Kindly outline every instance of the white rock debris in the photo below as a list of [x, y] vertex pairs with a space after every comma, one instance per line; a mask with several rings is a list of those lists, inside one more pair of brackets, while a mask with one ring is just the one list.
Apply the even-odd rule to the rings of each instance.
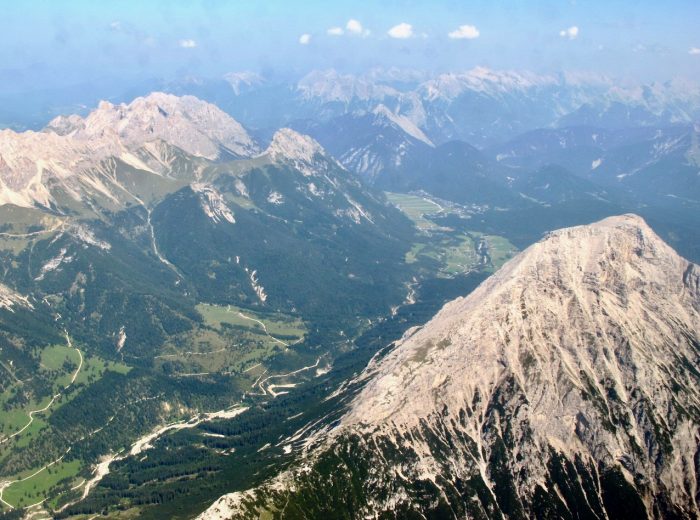
[[247, 187], [239, 177], [235, 181], [234, 186], [239, 195], [245, 198], [250, 198], [249, 192]]
[[52, 258], [43, 265], [38, 276], [35, 277], [35, 281], [39, 281], [43, 280], [46, 274], [59, 268], [60, 265], [64, 263], [69, 263], [73, 260], [73, 256], [67, 255], [67, 248], [62, 248], [56, 256]]
[[116, 347], [117, 352], [120, 352], [123, 348], [125, 344], [127, 337], [125, 330], [125, 328], [122, 324], [119, 331], [117, 340]]
[[93, 246], [106, 251], [111, 250], [111, 244], [103, 240], [98, 239], [90, 228], [85, 224], [80, 223], [72, 226], [69, 230], [71, 234], [85, 244]]
[[190, 186], [194, 192], [199, 194], [202, 210], [213, 222], [218, 223], [225, 221], [234, 224], [235, 222], [234, 214], [227, 205], [222, 194], [211, 185], [203, 183], [192, 183]]
[[284, 198], [282, 194], [276, 191], [273, 191], [268, 195], [267, 200], [270, 204], [280, 205], [284, 203]]
[[246, 267], [244, 272], [248, 273], [251, 285], [251, 286], [262, 303], [265, 303], [267, 299], [267, 295], [263, 286], [259, 282], [257, 276], [257, 270], [250, 270]]
[[13, 307], [18, 305], [29, 309], [33, 309], [33, 305], [29, 302], [28, 298], [11, 289], [5, 285], [0, 283], [0, 308], [13, 311]]

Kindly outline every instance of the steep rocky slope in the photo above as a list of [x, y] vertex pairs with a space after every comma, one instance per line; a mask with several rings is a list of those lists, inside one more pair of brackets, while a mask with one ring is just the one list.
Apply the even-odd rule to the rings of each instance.
[[127, 170], [137, 170], [156, 176], [141, 175], [140, 184], [160, 184], [160, 177], [181, 177], [183, 172], [193, 178], [197, 160], [216, 160], [254, 156], [259, 152], [257, 145], [238, 122], [213, 105], [191, 96], [180, 97], [156, 92], [127, 104], [115, 105], [104, 101], [84, 119], [76, 115], [56, 117], [43, 131], [17, 133], [7, 129], [0, 132], [0, 204], [10, 203], [25, 207], [39, 206], [61, 208], [96, 196], [116, 203], [124, 196], [126, 180], [120, 174]]
[[693, 518], [699, 516], [698, 476], [700, 472], [700, 269], [677, 255], [637, 216], [627, 215], [554, 232], [519, 255], [468, 297], [448, 303], [424, 328], [408, 332], [389, 354], [366, 370], [366, 384], [334, 430], [317, 433], [305, 442], [288, 440], [290, 447], [301, 448], [298, 462], [276, 479], [252, 491], [227, 495], [211, 506], [202, 518], [257, 517], [266, 511], [276, 517], [366, 518], [386, 515], [408, 518]]
[[129, 104], [114, 105], [104, 101], [84, 119], [75, 115], [57, 117], [48, 124], [47, 129], [63, 135], [70, 135], [78, 140], [92, 141], [115, 133], [128, 149], [137, 148], [150, 141], [161, 139], [193, 155], [213, 159], [219, 158], [224, 150], [236, 156], [247, 157], [255, 154], [258, 148], [242, 126], [216, 106], [191, 96], [177, 96], [160, 92], [155, 92], [143, 97], [136, 98]]

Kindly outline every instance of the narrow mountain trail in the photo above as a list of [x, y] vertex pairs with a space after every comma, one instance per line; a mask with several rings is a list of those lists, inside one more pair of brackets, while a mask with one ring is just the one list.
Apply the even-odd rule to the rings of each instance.
[[[0, 501], [11, 509], [15, 509], [15, 507], [5, 501], [3, 497], [4, 491], [12, 485], [17, 483], [26, 481], [31, 479], [38, 475], [52, 466], [62, 461], [65, 456], [71, 451], [70, 446], [66, 452], [57, 459], [47, 464], [33, 473], [25, 477], [10, 481], [6, 481], [0, 482]], [[27, 509], [38, 506], [45, 501], [45, 499], [38, 502], [22, 507], [22, 509]]]
[[[56, 399], [60, 397], [62, 392], [58, 392], [53, 396], [47, 405], [41, 408], [34, 410], [28, 411], [29, 420], [20, 430], [0, 440], [0, 446], [13, 438], [19, 435], [32, 425], [34, 419], [34, 415], [42, 413], [48, 410], [52, 406]], [[64, 331], [67, 344], [70, 348], [75, 349], [78, 353], [80, 360], [78, 367], [72, 376], [69, 384], [64, 387], [63, 391], [69, 388], [74, 383], [82, 368], [84, 359], [82, 353], [78, 348], [73, 346], [72, 342], [68, 333]]]
[[0, 237], [15, 238], [27, 238], [46, 234], [50, 234], [56, 231], [65, 226], [64, 222], [60, 222], [50, 228], [32, 232], [15, 234], [17, 233], [0, 232]]
[[238, 312], [238, 314], [241, 318], [252, 321], [259, 324], [263, 329], [266, 335], [276, 342], [288, 348], [292, 345], [283, 341], [273, 336], [269, 333], [265, 324], [261, 321], [251, 317], [245, 315], [241, 312]]
[[297, 385], [296, 383], [280, 384], [268, 384], [267, 388], [263, 385], [273, 379], [278, 379], [288, 377], [318, 367], [321, 359], [320, 356], [313, 365], [303, 367], [288, 373], [271, 375], [263, 379], [262, 378], [266, 372], [263, 372], [253, 384], [251, 388], [255, 388], [257, 386], [261, 392], [249, 393], [249, 395], [267, 396], [268, 395], [272, 396], [273, 398], [289, 392], [284, 391], [280, 392], [275, 392], [275, 388], [293, 388]]

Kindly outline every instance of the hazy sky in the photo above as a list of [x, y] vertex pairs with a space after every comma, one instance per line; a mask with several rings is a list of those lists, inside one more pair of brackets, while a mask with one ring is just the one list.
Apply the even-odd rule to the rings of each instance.
[[700, 0], [600, 0], [366, 1], [359, 0], [293, 1], [228, 1], [68, 0], [34, 1], [0, 0], [0, 90], [9, 91], [26, 87], [49, 88], [111, 78], [177, 77], [184, 75], [218, 76], [229, 71], [251, 70], [286, 74], [331, 67], [351, 72], [378, 66], [397, 66], [438, 71], [467, 69], [477, 65], [538, 72], [591, 71], [624, 78], [665, 80], [677, 76], [700, 80]]

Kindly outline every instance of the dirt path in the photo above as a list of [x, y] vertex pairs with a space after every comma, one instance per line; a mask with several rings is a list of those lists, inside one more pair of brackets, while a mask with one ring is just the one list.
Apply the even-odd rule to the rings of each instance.
[[271, 395], [273, 398], [286, 392], [275, 392], [274, 388], [294, 388], [297, 384], [268, 384], [267, 390], [263, 385], [272, 379], [277, 379], [291, 376], [310, 369], [319, 367], [321, 357], [319, 357], [313, 365], [306, 366], [288, 373], [271, 375], [262, 380], [262, 376], [268, 371], [265, 371], [256, 381], [253, 385], [253, 389], [256, 385], [260, 389], [261, 393], [250, 393], [250, 395]]
[[[0, 440], [0, 445], [19, 435], [27, 429], [33, 423], [35, 414], [42, 413], [48, 410], [52, 405], [59, 396], [60, 398], [61, 392], [55, 394], [47, 405], [42, 408], [32, 410], [28, 412], [29, 420], [27, 424], [18, 431]], [[64, 331], [68, 347], [75, 349], [78, 352], [80, 360], [79, 365], [73, 375], [69, 384], [65, 386], [63, 390], [68, 389], [75, 381], [83, 365], [83, 357], [81, 351], [72, 345], [72, 342], [67, 332]]]
[[[30, 479], [34, 477], [44, 471], [48, 468], [54, 465], [63, 460], [63, 458], [72, 450], [69, 448], [62, 456], [50, 463], [39, 469], [30, 475], [13, 481], [8, 481], [0, 482], [0, 501], [11, 509], [14, 509], [14, 507], [3, 499], [4, 491], [12, 485], [16, 483], [25, 481]], [[22, 507], [21, 509], [27, 509], [38, 505], [44, 502], [44, 499], [42, 501]]]
[[61, 227], [65, 225], [62, 221], [51, 227], [51, 228], [28, 233], [18, 234], [4, 232], [0, 232], [0, 237], [17, 238], [27, 238], [29, 237], [52, 233]]
[[288, 348], [291, 345], [271, 335], [268, 331], [265, 324], [261, 321], [251, 317], [245, 315], [239, 311], [238, 314], [241, 318], [249, 320], [254, 322], [260, 324], [264, 331], [266, 335], [276, 342]]

